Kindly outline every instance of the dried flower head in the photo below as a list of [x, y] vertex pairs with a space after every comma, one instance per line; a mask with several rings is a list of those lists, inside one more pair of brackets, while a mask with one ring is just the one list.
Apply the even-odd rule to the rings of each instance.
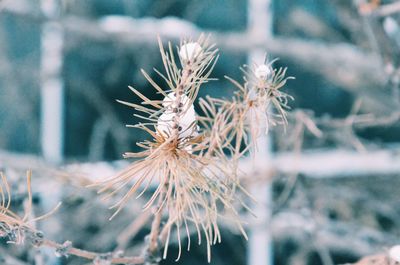
[[[141, 123], [131, 126], [145, 131], [153, 138], [137, 144], [144, 150], [137, 153], [126, 153], [124, 157], [138, 159], [119, 174], [97, 184], [102, 186], [100, 192], [110, 190], [109, 196], [115, 194], [128, 186], [128, 190], [113, 207], [117, 209], [113, 216], [119, 212], [135, 193], [137, 198], [150, 189], [151, 183], [156, 182], [156, 188], [148, 201], [144, 206], [144, 211], [154, 207], [156, 212], [168, 209], [168, 219], [162, 233], [165, 237], [164, 257], [166, 256], [172, 229], [173, 227], [178, 239], [180, 256], [182, 228], [188, 237], [188, 250], [190, 246], [190, 229], [194, 228], [197, 232], [199, 245], [203, 234], [206, 239], [208, 252], [208, 257], [210, 261], [210, 246], [220, 241], [221, 237], [218, 226], [218, 220], [226, 212], [236, 213], [232, 204], [234, 200], [233, 187], [237, 183], [231, 183], [231, 177], [234, 173], [231, 164], [222, 156], [218, 155], [220, 148], [214, 142], [215, 147], [210, 148], [210, 134], [208, 130], [200, 130], [198, 123], [198, 117], [194, 109], [193, 102], [196, 98], [201, 85], [209, 81], [209, 77], [218, 57], [217, 52], [213, 45], [208, 45], [208, 38], [202, 36], [195, 42], [183, 42], [177, 50], [180, 61], [180, 66], [176, 63], [175, 54], [170, 43], [166, 52], [160, 40], [159, 44], [166, 74], [156, 71], [164, 80], [168, 89], [164, 90], [142, 69], [142, 73], [157, 92], [164, 96], [163, 100], [151, 100], [132, 87], [129, 89], [143, 100], [142, 105], [119, 101], [138, 110], [148, 116], [135, 115], [144, 119], [147, 123]], [[244, 234], [239, 220], [234, 220]]]

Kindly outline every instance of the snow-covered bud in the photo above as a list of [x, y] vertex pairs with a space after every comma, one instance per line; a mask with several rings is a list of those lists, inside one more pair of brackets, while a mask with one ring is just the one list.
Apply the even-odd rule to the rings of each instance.
[[180, 106], [175, 106], [175, 97], [174, 93], [171, 93], [166, 96], [163, 101], [163, 105], [166, 109], [164, 113], [158, 118], [157, 126], [157, 130], [166, 137], [170, 136], [175, 127], [178, 126], [179, 138], [185, 138], [193, 136], [197, 133], [197, 127], [195, 123], [196, 121], [196, 115], [193, 104], [191, 104], [189, 98], [185, 95], [181, 95], [181, 101]]
[[395, 245], [397, 246], [393, 246], [389, 251], [389, 255], [392, 260], [398, 262], [400, 262], [400, 245]]
[[168, 110], [173, 110], [174, 108], [178, 108], [185, 109], [189, 108], [190, 101], [189, 97], [188, 97], [184, 94], [180, 96], [180, 104], [177, 105], [175, 101], [176, 101], [176, 99], [175, 92], [170, 92], [163, 100], [163, 104], [162, 102], [163, 107], [167, 109]]
[[255, 69], [255, 76], [260, 79], [265, 80], [269, 78], [272, 73], [272, 71], [271, 67], [264, 64], [260, 65]]
[[179, 54], [180, 58], [184, 61], [188, 61], [194, 59], [199, 56], [202, 52], [202, 47], [196, 42], [189, 42], [184, 44], [180, 47]]

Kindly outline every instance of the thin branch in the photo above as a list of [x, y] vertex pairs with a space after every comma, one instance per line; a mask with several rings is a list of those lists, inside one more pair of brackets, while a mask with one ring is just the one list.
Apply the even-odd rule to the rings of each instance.
[[164, 202], [167, 190], [168, 184], [165, 184], [163, 188], [157, 204], [154, 208], [155, 213], [154, 214], [154, 218], [152, 223], [151, 230], [149, 238], [149, 243], [148, 252], [152, 255], [157, 255], [157, 251], [159, 251], [159, 241], [160, 229], [162, 218], [164, 205], [163, 202]]
[[[83, 258], [91, 260], [95, 260], [97, 258], [103, 256], [105, 256], [109, 253], [100, 253], [88, 251], [73, 247], [69, 247], [63, 254], [66, 255], [72, 255]], [[133, 257], [112, 257], [109, 261], [113, 264], [143, 264], [144, 262], [144, 258], [142, 257], [137, 256]], [[44, 239], [42, 243], [42, 246], [46, 246], [58, 250], [56, 249], [61, 249], [65, 248], [65, 246], [56, 242], [50, 240]]]

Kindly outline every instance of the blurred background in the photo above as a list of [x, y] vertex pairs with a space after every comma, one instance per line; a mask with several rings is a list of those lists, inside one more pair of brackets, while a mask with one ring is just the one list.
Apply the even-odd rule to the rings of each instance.
[[[162, 69], [156, 35], [177, 45], [182, 37], [196, 38], [201, 33], [209, 34], [220, 50], [220, 58], [212, 75], [219, 81], [207, 83], [200, 91], [200, 96], [230, 97], [235, 89], [223, 75], [242, 80], [240, 65], [263, 62], [265, 52], [270, 59], [279, 57], [275, 67], [288, 66], [288, 75], [296, 77], [283, 90], [293, 96], [288, 128], [274, 127], [266, 139], [262, 158], [256, 161], [260, 166], [243, 181], [260, 201], [254, 207], [258, 217], [255, 221], [248, 217], [249, 242], [226, 226], [222, 232], [223, 242], [214, 247], [212, 264], [338, 264], [355, 262], [365, 255], [386, 252], [388, 248], [400, 242], [400, 67], [400, 2], [395, 0], [189, 0], [1, 0], [0, 5], [0, 167], [10, 178], [17, 195], [16, 206], [23, 203], [24, 169], [34, 169], [35, 204], [39, 213], [49, 209], [59, 200], [65, 201], [62, 209], [49, 219], [38, 225], [45, 234], [59, 241], [70, 240], [77, 246], [96, 251], [110, 251], [123, 246], [128, 254], [138, 253], [150, 228], [146, 225], [138, 231], [126, 232], [140, 210], [140, 202], [133, 202], [130, 211], [125, 211], [111, 223], [107, 221], [111, 213], [94, 192], [84, 188], [85, 181], [60, 172], [84, 172], [97, 177], [110, 174], [120, 167], [121, 153], [138, 150], [135, 144], [146, 136], [138, 130], [126, 128], [124, 124], [136, 124], [132, 109], [117, 103], [116, 99], [139, 103], [127, 86], [133, 86], [149, 97], [157, 96], [140, 72], [141, 67], [159, 81], [152, 68]], [[80, 259], [53, 258], [48, 249], [40, 251], [8, 245], [0, 244], [0, 255], [6, 264], [88, 264]], [[193, 246], [191, 252], [184, 252], [179, 264], [206, 264], [205, 246]], [[174, 264], [174, 250], [172, 245], [171, 256], [160, 264]]]

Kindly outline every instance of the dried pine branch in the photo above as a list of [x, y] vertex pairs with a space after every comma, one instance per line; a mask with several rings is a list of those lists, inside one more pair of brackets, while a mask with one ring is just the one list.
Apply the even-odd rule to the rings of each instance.
[[[221, 237], [218, 226], [218, 220], [226, 210], [236, 216], [234, 221], [245, 235], [232, 204], [234, 199], [233, 192], [233, 185], [229, 181], [234, 171], [230, 165], [224, 161], [223, 156], [215, 156], [217, 148], [209, 148], [210, 140], [208, 131], [199, 128], [193, 103], [197, 96], [201, 85], [211, 80], [210, 75], [218, 58], [217, 51], [214, 46], [209, 44], [207, 37], [202, 36], [195, 42], [186, 40], [182, 41], [178, 49], [179, 59], [178, 65], [171, 43], [166, 51], [159, 40], [161, 54], [164, 66], [164, 73], [156, 71], [166, 83], [168, 90], [163, 90], [164, 85], [158, 85], [144, 70], [142, 73], [157, 92], [165, 96], [162, 101], [149, 99], [134, 88], [129, 87], [142, 101], [141, 105], [120, 101], [147, 116], [135, 114], [146, 121], [132, 126], [148, 133], [153, 138], [137, 144], [144, 150], [137, 153], [126, 153], [124, 157], [138, 159], [126, 169], [115, 176], [96, 184], [101, 186], [100, 192], [109, 191], [107, 197], [115, 195], [126, 188], [130, 187], [112, 208], [116, 209], [113, 217], [119, 212], [135, 193], [137, 198], [146, 192], [153, 181], [157, 181], [157, 187], [149, 200], [144, 206], [144, 211], [154, 209], [155, 216], [150, 237], [149, 252], [154, 254], [158, 248], [158, 238], [160, 229], [162, 214], [165, 208], [168, 214], [168, 219], [163, 229], [168, 234], [165, 238], [164, 259], [167, 255], [168, 245], [172, 231], [175, 231], [179, 244], [178, 260], [181, 252], [180, 236], [182, 228], [189, 238], [189, 230], [192, 226], [197, 232], [199, 245], [203, 236], [206, 238], [209, 261], [211, 252], [210, 246], [221, 241]], [[187, 248], [191, 249], [189, 240]]]
[[217, 99], [209, 97], [200, 100], [200, 106], [205, 114], [205, 117], [201, 120], [203, 125], [210, 131], [210, 139], [209, 148], [214, 150], [218, 146], [221, 150], [215, 150], [222, 157], [227, 153], [237, 159], [242, 156], [253, 146], [254, 150], [256, 140], [263, 132], [268, 133], [269, 126], [274, 126], [280, 124], [287, 125], [287, 112], [290, 108], [288, 104], [289, 99], [294, 99], [289, 95], [280, 90], [291, 77], [286, 77], [286, 68], [273, 69], [272, 65], [276, 60], [268, 61], [266, 56], [263, 64], [259, 65], [255, 64], [251, 67], [245, 66], [241, 68], [244, 73], [244, 83], [241, 84], [232, 78], [225, 76], [237, 89], [233, 98], [229, 100]]

